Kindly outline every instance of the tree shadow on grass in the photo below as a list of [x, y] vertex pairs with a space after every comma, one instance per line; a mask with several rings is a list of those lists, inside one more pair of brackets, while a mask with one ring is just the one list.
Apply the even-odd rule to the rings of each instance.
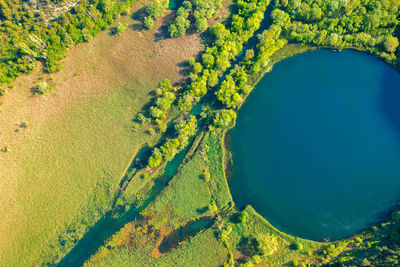
[[176, 15], [175, 12], [170, 12], [165, 15], [165, 16], [161, 18], [161, 25], [157, 30], [154, 35], [154, 41], [157, 42], [161, 40], [169, 38], [168, 29], [168, 27], [171, 21], [175, 19]]
[[133, 31], [142, 31], [146, 29], [143, 24], [144, 19], [148, 14], [146, 10], [146, 7], [143, 7], [132, 13], [131, 18], [137, 22], [139, 23], [135, 23], [129, 26]]
[[109, 36], [117, 36], [117, 27], [110, 27], [108, 33]]
[[179, 74], [183, 76], [187, 76], [189, 75], [191, 71], [191, 67], [188, 61], [184, 61], [177, 64], [177, 65], [179, 68]]

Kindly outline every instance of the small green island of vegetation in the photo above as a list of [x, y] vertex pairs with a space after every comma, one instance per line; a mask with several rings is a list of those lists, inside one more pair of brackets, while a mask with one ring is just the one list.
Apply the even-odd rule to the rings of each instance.
[[[125, 0], [40, 0], [34, 1], [0, 0], [0, 214], [0, 266], [400, 266], [400, 212], [396, 186], [398, 165], [400, 121], [398, 103], [400, 95], [400, 0]], [[311, 234], [319, 219], [311, 219], [310, 233], [292, 230], [302, 223], [301, 218], [311, 218], [306, 201], [297, 203], [303, 206], [284, 216], [287, 222], [273, 220], [290, 197], [300, 196], [304, 163], [309, 158], [320, 188], [335, 184], [339, 190], [355, 190], [335, 196], [320, 195], [311, 201], [320, 202], [329, 197], [337, 209], [346, 208], [346, 196], [356, 196], [357, 200], [381, 195], [386, 197], [364, 203], [369, 217], [361, 211], [354, 216], [357, 232], [347, 229], [339, 217], [330, 219], [339, 234], [330, 240], [331, 232], [318, 225], [318, 236]], [[331, 145], [328, 150], [313, 147], [299, 148], [298, 144], [311, 136], [319, 137]], [[339, 147], [353, 149], [338, 165], [326, 155]], [[268, 203], [271, 213], [262, 209], [264, 198], [253, 194], [248, 185], [260, 193], [271, 192], [279, 203]], [[328, 74], [315, 70], [329, 66], [329, 57], [338, 58], [343, 49], [352, 56], [336, 62]], [[333, 86], [317, 89], [312, 82], [296, 87], [314, 75]], [[310, 136], [301, 127], [314, 118], [315, 132]], [[246, 104], [264, 108], [248, 119]], [[373, 186], [364, 191], [357, 187], [368, 176]], [[289, 106], [304, 108], [296, 113], [296, 121], [288, 115]], [[273, 91], [282, 83], [297, 88], [286, 88], [290, 93]], [[284, 63], [294, 67], [285, 73], [274, 65]], [[302, 66], [296, 66], [291, 60], [303, 53]], [[331, 111], [333, 124], [322, 115], [324, 108]], [[273, 158], [288, 158], [297, 165], [287, 165]], [[330, 56], [312, 59], [314, 49]], [[258, 132], [259, 140], [247, 132], [234, 133], [236, 129]], [[377, 167], [364, 163], [375, 158], [382, 163]], [[272, 193], [276, 180], [284, 181], [281, 188]], [[244, 154], [251, 145], [258, 152], [251, 155]], [[247, 175], [260, 175], [260, 185]], [[308, 97], [311, 93], [319, 103], [320, 109]], [[279, 170], [289, 170], [286, 177], [279, 177]], [[346, 144], [344, 134], [352, 135], [351, 143]], [[343, 166], [358, 172], [336, 171]], [[268, 138], [269, 146], [262, 146], [262, 138]], [[243, 143], [231, 144], [242, 137], [247, 139]], [[352, 187], [347, 187], [346, 179], [352, 179]], [[252, 121], [252, 127], [244, 127], [246, 121]], [[346, 99], [336, 96], [336, 88]], [[270, 175], [272, 163], [277, 172]], [[312, 192], [314, 184], [304, 185]], [[256, 95], [263, 89], [269, 94]], [[353, 84], [353, 78], [363, 84]], [[238, 160], [252, 164], [238, 164]]]

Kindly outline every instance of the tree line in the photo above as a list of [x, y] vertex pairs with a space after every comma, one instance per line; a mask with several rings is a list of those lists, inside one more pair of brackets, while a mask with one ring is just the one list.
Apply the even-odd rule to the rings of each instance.
[[[183, 114], [187, 114], [200, 99], [208, 92], [219, 84], [221, 75], [231, 67], [231, 62], [241, 51], [244, 43], [246, 43], [260, 26], [269, 2], [268, 0], [238, 0], [235, 4], [235, 11], [232, 17], [232, 21], [226, 25], [219, 23], [212, 25], [207, 31], [209, 42], [204, 51], [198, 59], [192, 58], [188, 61], [192, 69], [188, 84], [182, 88], [174, 89], [176, 98], [171, 104], [179, 109]], [[148, 167], [153, 168], [159, 166], [164, 160], [169, 159], [174, 155], [182, 148], [182, 144], [187, 144], [188, 138], [199, 130], [197, 118], [192, 115], [187, 115], [179, 119], [189, 125], [191, 130], [183, 131], [177, 131], [174, 125], [173, 130], [167, 133], [167, 137], [165, 141], [153, 148], [152, 154], [148, 161]], [[236, 118], [236, 112], [222, 109], [215, 112], [203, 112], [204, 118], [212, 121], [210, 127], [227, 127], [232, 126]], [[147, 115], [142, 113], [139, 115], [149, 122], [158, 118], [150, 111], [158, 106], [153, 104], [148, 110]], [[185, 9], [190, 5], [182, 4]], [[167, 116], [165, 109], [163, 115]]]
[[331, 0], [327, 1], [317, 0], [280, 0], [272, 15], [273, 22], [283, 28], [283, 35], [288, 41], [293, 42], [304, 43], [309, 45], [324, 46], [340, 49], [347, 48], [354, 48], [365, 50], [390, 62], [398, 65], [400, 60], [399, 41], [398, 39], [400, 35], [399, 26], [400, 19], [399, 14], [400, 0], [359, 0], [349, 1]]

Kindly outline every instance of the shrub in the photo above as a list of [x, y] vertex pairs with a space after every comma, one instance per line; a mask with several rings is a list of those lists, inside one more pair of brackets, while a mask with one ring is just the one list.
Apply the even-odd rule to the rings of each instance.
[[238, 213], [237, 220], [240, 224], [243, 224], [247, 222], [248, 218], [249, 217], [247, 212], [246, 211], [242, 211]]
[[125, 23], [123, 23], [119, 22], [116, 28], [116, 31], [117, 35], [120, 35], [127, 30], [128, 25]]
[[41, 82], [33, 89], [35, 90], [33, 90], [35, 94], [44, 94], [52, 90], [52, 87], [51, 86], [46, 83], [48, 82]]
[[144, 19], [144, 24], [145, 28], [149, 30], [153, 28], [154, 24], [154, 19], [150, 16], [146, 16]]
[[203, 172], [202, 176], [205, 182], [209, 182], [210, 180], [211, 175], [210, 174], [208, 169], [204, 169]]
[[4, 152], [10, 152], [11, 151], [11, 147], [8, 145], [1, 150]]
[[301, 250], [303, 249], [303, 245], [300, 243], [295, 242], [297, 243], [292, 243], [289, 248], [292, 250]]
[[133, 123], [132, 128], [133, 132], [137, 132], [140, 128], [140, 125], [137, 123]]
[[143, 125], [143, 124], [151, 122], [151, 119], [146, 117], [143, 113], [138, 113], [136, 117], [136, 119], [139, 123]]
[[20, 126], [22, 128], [28, 128], [30, 125], [30, 123], [26, 121], [25, 121], [21, 123]]
[[126, 6], [128, 7], [125, 7], [121, 13], [121, 15], [125, 15], [123, 16], [130, 14], [131, 13], [131, 9], [130, 6]]
[[153, 135], [155, 134], [155, 132], [154, 128], [150, 127], [148, 130], [148, 134]]
[[8, 91], [8, 85], [5, 83], [1, 83], [0, 86], [0, 96], [5, 95]]
[[84, 28], [83, 30], [82, 28], [82, 37], [84, 41], [90, 41], [93, 37], [88, 29]]

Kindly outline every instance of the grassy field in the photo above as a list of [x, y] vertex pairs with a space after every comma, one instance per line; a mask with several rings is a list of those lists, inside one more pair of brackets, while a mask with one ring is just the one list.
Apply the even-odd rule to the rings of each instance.
[[[222, 164], [225, 156], [222, 138], [224, 133], [220, 131], [206, 134], [196, 153], [190, 161], [181, 165], [177, 175], [170, 181], [168, 185], [142, 213], [142, 218], [126, 224], [124, 228], [116, 234], [87, 262], [85, 266], [131, 266], [134, 262], [135, 266], [151, 265], [156, 266], [185, 266], [189, 264], [197, 266], [220, 266], [227, 262], [231, 254], [237, 263], [252, 262], [254, 255], [248, 254], [250, 245], [243, 241], [266, 236], [273, 246], [273, 253], [260, 257], [262, 265], [267, 263], [273, 266], [280, 266], [291, 263], [295, 260], [311, 263], [310, 255], [324, 244], [293, 237], [277, 230], [263, 218], [250, 206], [246, 207], [247, 219], [244, 223], [238, 223], [236, 219], [238, 213], [234, 205], [230, 206], [231, 198], [222, 167], [211, 171], [209, 181], [204, 180], [203, 170], [212, 166], [220, 166], [214, 162]], [[214, 218], [213, 226], [198, 233], [193, 237], [180, 243], [177, 247], [166, 253], [160, 253], [158, 247], [171, 232], [189, 223], [207, 216]], [[214, 200], [220, 203], [214, 211], [210, 205]], [[219, 237], [223, 232], [227, 233], [226, 243]]]
[[158, 252], [157, 248], [163, 238], [176, 229], [191, 221], [207, 216], [214, 216], [216, 212], [209, 209], [212, 199], [231, 199], [227, 187], [214, 192], [214, 185], [218, 183], [218, 179], [223, 184], [225, 177], [220, 175], [222, 171], [214, 173], [209, 181], [205, 181], [202, 175], [204, 170], [215, 160], [221, 160], [222, 153], [213, 153], [223, 151], [218, 149], [207, 152], [207, 147], [212, 138], [206, 136], [203, 142], [196, 151], [193, 157], [188, 163], [181, 165], [177, 175], [169, 182], [167, 186], [141, 214], [144, 219], [129, 223], [95, 254], [91, 260], [85, 263], [89, 266], [129, 266], [133, 262], [138, 266], [152, 265], [161, 266], [170, 266], [176, 264], [183, 266], [189, 265], [202, 266], [219, 266], [225, 262], [227, 255], [226, 248], [215, 237], [214, 230], [210, 229], [201, 232], [168, 253], [162, 254]]
[[[22, 76], [15, 81], [15, 85], [9, 94], [0, 99], [4, 104], [0, 105], [0, 147], [11, 146], [11, 151], [0, 154], [0, 211], [2, 218], [0, 225], [0, 266], [26, 266], [39, 265], [61, 233], [66, 232], [66, 225], [81, 220], [82, 211], [92, 197], [98, 179], [107, 178], [115, 191], [120, 179], [138, 147], [153, 138], [141, 132], [133, 133], [132, 128], [132, 119], [144, 103], [150, 99], [149, 92], [155, 89], [161, 79], [167, 77], [176, 83], [182, 79], [179, 63], [198, 53], [201, 47], [198, 35], [192, 35], [178, 39], [160, 39], [160, 31], [161, 21], [157, 23], [152, 31], [141, 31], [141, 25], [135, 16], [123, 16], [120, 20], [130, 26], [121, 36], [114, 36], [107, 30], [101, 33], [91, 41], [80, 45], [71, 50], [63, 63], [63, 71], [50, 75], [43, 75], [40, 69], [29, 75]], [[32, 96], [31, 90], [39, 80], [46, 80], [54, 89], [44, 96]], [[142, 1], [133, 5], [133, 14], [149, 1]], [[26, 121], [31, 125], [27, 128], [22, 128], [18, 125]]]

